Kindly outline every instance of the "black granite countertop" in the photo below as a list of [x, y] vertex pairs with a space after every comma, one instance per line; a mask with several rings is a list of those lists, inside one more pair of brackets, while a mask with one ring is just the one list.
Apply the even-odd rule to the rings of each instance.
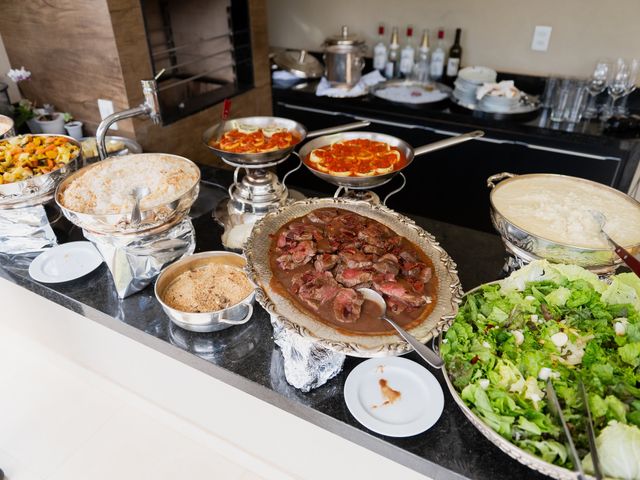
[[[274, 343], [268, 314], [258, 306], [250, 323], [217, 333], [205, 334], [192, 333], [173, 326], [154, 297], [152, 286], [123, 300], [118, 300], [111, 276], [104, 264], [82, 279], [55, 285], [43, 285], [31, 280], [27, 271], [29, 260], [23, 257], [0, 257], [0, 276], [108, 327], [278, 407], [432, 478], [467, 478], [493, 480], [520, 478], [538, 479], [544, 477], [528, 469], [506, 455], [481, 435], [463, 415], [449, 394], [441, 373], [431, 369], [442, 385], [445, 395], [445, 409], [439, 421], [427, 432], [409, 438], [390, 438], [371, 432], [359, 424], [349, 412], [343, 399], [343, 385], [348, 374], [362, 359], [347, 358], [343, 372], [323, 386], [305, 394], [288, 385], [284, 376], [282, 356]], [[503, 246], [498, 236], [421, 217], [412, 216], [418, 224], [433, 234], [457, 263], [463, 287], [468, 289], [501, 276], [504, 254]], [[211, 219], [211, 210], [227, 193], [221, 186], [228, 185], [231, 179], [230, 172], [203, 167], [203, 181], [200, 197], [191, 211], [197, 238], [197, 251], [220, 250], [222, 229]], [[82, 239], [81, 231], [62, 220], [55, 228], [61, 242]], [[408, 358], [422, 363], [415, 354], [408, 354]]]

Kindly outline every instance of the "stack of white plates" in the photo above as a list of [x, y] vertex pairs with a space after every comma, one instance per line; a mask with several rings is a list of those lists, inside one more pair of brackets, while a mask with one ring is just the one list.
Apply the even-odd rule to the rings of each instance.
[[475, 66], [471, 67], [466, 67], [460, 70], [457, 78], [454, 84], [454, 89], [453, 94], [461, 103], [470, 104], [476, 104], [476, 91], [478, 87], [484, 83], [492, 83], [496, 81], [497, 75], [496, 71], [486, 67]]

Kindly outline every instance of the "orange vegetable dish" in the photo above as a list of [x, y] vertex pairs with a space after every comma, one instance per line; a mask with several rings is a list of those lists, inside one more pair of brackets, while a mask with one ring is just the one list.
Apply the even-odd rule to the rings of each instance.
[[25, 135], [0, 141], [0, 184], [12, 183], [22, 181], [34, 176], [47, 174], [66, 165], [79, 155], [79, 147], [73, 144], [63, 137], [49, 136]]
[[236, 153], [264, 153], [284, 149], [295, 145], [301, 141], [301, 137], [295, 133], [287, 130], [267, 131], [260, 129], [250, 132], [244, 132], [237, 129], [233, 129], [224, 133], [219, 141], [211, 140], [210, 145], [215, 148], [229, 152]]
[[312, 150], [305, 160], [309, 166], [322, 172], [337, 176], [372, 176], [386, 174], [404, 167], [408, 161], [400, 150], [384, 142], [362, 139], [354, 139], [341, 141], [319, 148]]

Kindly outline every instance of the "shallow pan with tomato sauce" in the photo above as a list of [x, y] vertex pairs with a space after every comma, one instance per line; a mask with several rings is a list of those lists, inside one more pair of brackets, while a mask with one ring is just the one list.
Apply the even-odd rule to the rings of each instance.
[[319, 137], [305, 144], [300, 150], [299, 154], [307, 168], [315, 175], [335, 185], [353, 189], [366, 189], [383, 185], [389, 181], [398, 173], [410, 165], [416, 156], [458, 144], [485, 135], [481, 130], [455, 136], [451, 138], [414, 148], [403, 140], [393, 136], [374, 132], [352, 131]]

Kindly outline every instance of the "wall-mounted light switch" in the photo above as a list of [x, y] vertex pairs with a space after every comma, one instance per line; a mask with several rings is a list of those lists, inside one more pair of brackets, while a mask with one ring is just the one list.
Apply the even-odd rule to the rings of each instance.
[[[112, 100], [98, 99], [98, 106], [101, 118], [103, 120], [108, 116], [114, 113], [114, 106]], [[117, 123], [115, 123], [110, 126], [110, 129], [118, 130]]]
[[536, 26], [535, 28], [531, 46], [531, 49], [535, 51], [547, 51], [549, 44], [552, 30], [552, 26]]

